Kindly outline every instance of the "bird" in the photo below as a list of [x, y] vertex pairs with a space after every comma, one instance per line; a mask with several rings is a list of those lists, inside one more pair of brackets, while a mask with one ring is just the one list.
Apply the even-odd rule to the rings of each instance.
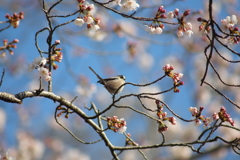
[[[104, 85], [104, 86], [110, 94], [115, 95], [113, 94], [117, 94], [121, 92], [122, 92], [122, 91], [124, 87], [125, 80], [126, 78], [122, 75], [117, 75], [119, 76], [109, 78], [103, 79], [90, 67], [89, 68], [98, 78], [100, 80], [96, 82], [99, 83], [103, 85]], [[121, 87], [121, 88], [118, 87], [122, 86]]]

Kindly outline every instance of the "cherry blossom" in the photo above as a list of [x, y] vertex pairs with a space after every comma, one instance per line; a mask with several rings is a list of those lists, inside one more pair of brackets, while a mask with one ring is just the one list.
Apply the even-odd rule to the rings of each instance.
[[221, 20], [222, 23], [225, 27], [230, 28], [235, 26], [233, 25], [236, 25], [238, 21], [236, 15], [232, 15], [231, 17], [229, 16], [226, 17], [226, 19]]
[[125, 3], [124, 2], [121, 6], [121, 11], [126, 12], [134, 11], [137, 10], [138, 6], [139, 7], [141, 6], [135, 1], [137, 0], [126, 0]]
[[76, 20], [75, 18], [74, 24], [78, 26], [82, 26], [84, 24], [84, 20], [81, 18], [77, 18]]
[[44, 57], [36, 57], [32, 63], [28, 64], [28, 70], [29, 72], [33, 71], [33, 70], [45, 65], [47, 61]]
[[46, 81], [50, 81], [51, 79], [51, 75], [50, 77], [51, 74], [48, 69], [44, 68], [45, 67], [41, 67], [37, 70], [39, 70], [40, 76], [44, 78]]

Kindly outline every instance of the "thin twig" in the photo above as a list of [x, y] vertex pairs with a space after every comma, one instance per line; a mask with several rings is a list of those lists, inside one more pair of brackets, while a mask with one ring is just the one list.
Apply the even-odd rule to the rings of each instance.
[[5, 73], [5, 69], [3, 69], [2, 76], [1, 75], [0, 87], [2, 84]]
[[96, 140], [98, 141], [90, 142], [86, 142], [82, 140], [77, 137], [66, 127], [61, 123], [58, 121], [57, 116], [57, 110], [58, 112], [57, 108], [59, 107], [56, 107], [54, 117], [56, 122], [62, 127], [69, 133], [73, 136], [71, 137], [73, 137], [78, 141], [84, 144], [92, 144], [96, 143], [100, 141], [102, 141], [102, 139]]
[[207, 82], [203, 82], [209, 86], [215, 91], [222, 96], [232, 104], [239, 108], [240, 110], [240, 106], [239, 106], [235, 103], [229, 98], [225, 95], [219, 91], [210, 84]]

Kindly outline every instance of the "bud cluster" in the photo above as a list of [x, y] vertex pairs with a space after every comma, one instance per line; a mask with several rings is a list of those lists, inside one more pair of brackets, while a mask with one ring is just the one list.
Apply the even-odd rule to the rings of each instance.
[[52, 65], [54, 70], [55, 70], [59, 67], [58, 66], [55, 62], [54, 64], [54, 61], [59, 62], [61, 62], [63, 57], [63, 55], [61, 51], [63, 49], [59, 48], [56, 48], [56, 46], [60, 44], [60, 40], [56, 40], [54, 46], [53, 47], [53, 51], [51, 55]]
[[160, 133], [161, 133], [168, 130], [168, 128], [163, 121], [169, 121], [172, 125], [176, 125], [176, 118], [174, 117], [165, 117], [167, 116], [167, 112], [163, 112], [163, 109], [164, 105], [160, 104], [160, 102], [161, 101], [157, 100], [155, 102], [157, 106], [157, 115], [159, 119], [158, 124], [159, 122], [158, 131]]
[[4, 46], [0, 47], [0, 51], [4, 51], [1, 53], [1, 57], [4, 58], [6, 54], [5, 51], [7, 50], [10, 54], [11, 55], [15, 54], [14, 53], [12, 49], [14, 48], [18, 48], [17, 47], [16, 43], [19, 43], [19, 40], [17, 39], [15, 39], [11, 42], [9, 44], [7, 39], [6, 39], [4, 40], [3, 41], [3, 45]]
[[228, 122], [233, 126], [234, 126], [235, 120], [234, 122], [228, 113], [227, 115], [226, 109], [223, 107], [221, 107], [220, 112], [216, 113], [213, 114], [212, 117], [206, 117], [202, 115], [201, 114], [204, 108], [205, 107], [201, 107], [198, 109], [195, 107], [190, 107], [189, 110], [191, 112], [192, 116], [196, 117], [195, 123], [197, 124], [195, 125], [199, 125], [203, 122], [204, 127], [209, 127], [211, 123], [215, 120], [221, 119], [220, 120], [223, 122], [227, 121]]
[[195, 123], [198, 127], [202, 122], [204, 126], [205, 127], [209, 127], [211, 123], [212, 123], [214, 119], [211, 117], [206, 117], [201, 115], [202, 112], [204, 108], [202, 105], [200, 108], [199, 106], [199, 109], [195, 107], [190, 107], [189, 110], [194, 118], [195, 117], [196, 117], [195, 122]]
[[112, 116], [114, 117], [109, 117], [107, 118], [107, 122], [109, 129], [113, 130], [115, 132], [123, 133], [125, 132], [127, 128], [126, 126], [126, 122], [123, 118], [119, 119], [118, 118], [117, 116]]
[[225, 29], [227, 29], [232, 36], [228, 36], [225, 40], [225, 44], [229, 44], [231, 45], [238, 44], [240, 42], [240, 38], [239, 36], [240, 34], [239, 29], [238, 27], [234, 27], [238, 22], [238, 20], [236, 16], [237, 15], [232, 15], [231, 17], [229, 16], [226, 17], [226, 19], [221, 20], [222, 24], [223, 25]]
[[218, 112], [218, 116], [221, 121], [224, 122], [226, 121], [229, 122], [233, 127], [235, 123], [235, 121], [233, 121], [233, 119], [229, 116], [231, 115], [227, 114], [225, 107], [221, 107], [220, 112]]
[[177, 73], [171, 72], [175, 69], [174, 68], [172, 65], [168, 64], [166, 64], [162, 69], [164, 70], [166, 75], [172, 78], [174, 83], [174, 92], [177, 93], [181, 91], [178, 89], [178, 86], [180, 86], [184, 84], [183, 80], [182, 82], [181, 79], [183, 76], [183, 74], [181, 73]]
[[209, 25], [208, 21], [203, 18], [199, 17], [197, 20], [197, 21], [202, 22], [200, 26], [199, 27], [199, 31], [201, 31], [205, 34], [208, 34], [211, 30], [210, 23]]
[[5, 16], [5, 18], [9, 19], [9, 23], [15, 28], [17, 28], [19, 26], [20, 22], [20, 20], [24, 19], [24, 12], [20, 12], [17, 14], [18, 13], [14, 13], [12, 16], [7, 13]]
[[176, 18], [178, 21], [180, 25], [178, 28], [177, 35], [179, 37], [183, 37], [181, 36], [185, 35], [189, 37], [191, 37], [191, 36], [193, 33], [192, 28], [192, 24], [189, 22], [185, 22], [185, 17], [189, 15], [190, 13], [190, 9], [184, 11], [184, 12], [180, 18], [179, 14], [180, 16], [179, 11], [179, 9], [177, 8], [173, 11], [171, 11], [167, 13], [167, 18], [170, 19]]
[[[145, 31], [149, 32], [151, 34], [161, 34], [163, 29], [165, 28], [163, 24], [162, 23], [157, 21], [153, 21], [152, 24], [148, 25], [145, 25], [146, 27]], [[158, 10], [155, 17], [156, 20], [162, 19], [166, 19], [167, 17], [165, 13], [166, 13], [166, 9], [165, 11], [164, 6], [160, 6], [158, 9]]]
[[59, 117], [63, 114], [66, 113], [65, 116], [66, 119], [68, 119], [69, 115], [68, 117], [69, 113], [72, 113], [70, 112], [69, 111], [68, 109], [61, 106], [59, 106], [58, 105], [57, 110], [61, 110], [62, 111], [58, 113], [57, 116], [58, 117]]

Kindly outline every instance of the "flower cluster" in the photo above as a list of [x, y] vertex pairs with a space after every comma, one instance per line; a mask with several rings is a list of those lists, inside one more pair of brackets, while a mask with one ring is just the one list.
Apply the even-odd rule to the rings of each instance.
[[178, 15], [180, 15], [179, 13], [179, 9], [177, 8], [173, 11], [171, 11], [167, 13], [167, 18], [170, 19], [176, 18], [178, 21], [180, 25], [178, 28], [177, 35], [179, 37], [181, 37], [185, 35], [189, 37], [191, 37], [191, 36], [193, 33], [192, 28], [192, 24], [190, 22], [186, 22], [184, 21], [185, 17], [189, 15], [190, 14], [190, 10], [185, 10], [185, 11], [181, 17]]
[[[33, 62], [28, 64], [28, 71], [31, 72], [35, 69], [38, 69], [40, 76], [44, 78], [46, 81], [50, 81], [51, 79], [51, 72], [49, 70], [49, 61], [48, 57], [47, 59], [43, 57], [36, 57], [33, 61]], [[61, 62], [63, 55], [61, 51], [61, 48], [56, 48], [56, 46], [60, 44], [60, 40], [56, 40], [54, 44], [53, 45], [53, 51], [51, 53], [51, 63], [53, 67], [54, 71], [55, 70], [58, 68], [57, 64], [54, 63], [57, 62]]]
[[228, 113], [227, 115], [226, 109], [223, 107], [221, 107], [220, 112], [216, 113], [213, 114], [212, 117], [206, 117], [202, 115], [201, 114], [204, 108], [205, 107], [201, 107], [198, 109], [195, 107], [190, 107], [189, 110], [191, 112], [192, 116], [196, 117], [196, 120], [195, 121], [196, 125], [201, 125], [199, 124], [203, 123], [204, 127], [209, 127], [211, 123], [215, 120], [221, 119], [220, 120], [223, 122], [227, 121], [228, 122], [233, 126], [234, 126], [235, 120], [234, 122]]
[[165, 11], [164, 6], [160, 6], [162, 7], [159, 7], [157, 13], [155, 17], [156, 20], [157, 18], [157, 21], [153, 21], [151, 25], [146, 25], [145, 24], [146, 28], [145, 30], [151, 34], [161, 34], [163, 29], [165, 28], [163, 24], [160, 21], [159, 23], [159, 19], [167, 19], [165, 18], [171, 19], [176, 18], [178, 21], [180, 25], [178, 28], [177, 36], [180, 37], [181, 37], [184, 35], [188, 36], [190, 38], [193, 33], [192, 29], [192, 25], [190, 22], [186, 22], [185, 23], [184, 18], [190, 14], [190, 10], [186, 10], [180, 18], [179, 13], [179, 9], [177, 8], [173, 11], [169, 11], [166, 15], [166, 9]]
[[225, 28], [229, 29], [233, 27], [237, 24], [238, 21], [236, 15], [232, 15], [231, 17], [229, 16], [226, 17], [226, 19], [222, 19], [221, 21], [224, 27], [227, 27]]
[[[240, 41], [240, 36], [239, 38], [240, 32], [238, 27], [234, 27], [237, 23], [238, 21], [236, 15], [232, 15], [231, 17], [229, 16], [226, 17], [226, 19], [221, 20], [222, 23], [226, 30], [227, 28], [232, 36], [228, 36], [225, 40], [225, 44], [229, 44], [231, 45], [238, 44]], [[237, 35], [239, 36], [234, 36]]]
[[155, 102], [157, 106], [157, 115], [159, 119], [159, 123], [158, 121], [159, 125], [158, 128], [158, 132], [161, 133], [167, 130], [168, 130], [168, 128], [163, 121], [169, 121], [172, 125], [176, 125], [176, 118], [174, 117], [165, 117], [167, 116], [167, 112], [163, 112], [163, 106], [165, 105], [160, 105], [160, 101], [158, 100], [155, 101]]
[[177, 73], [171, 72], [175, 69], [174, 68], [172, 65], [168, 64], [166, 64], [162, 69], [164, 70], [166, 75], [172, 78], [174, 83], [174, 92], [180, 92], [180, 89], [179, 91], [178, 86], [180, 86], [184, 84], [183, 80], [182, 82], [181, 79], [183, 76], [183, 74], [181, 73]]
[[183, 22], [178, 28], [177, 36], [179, 37], [183, 37], [181, 36], [185, 35], [189, 37], [191, 37], [191, 36], [193, 33], [192, 28], [192, 24], [189, 22], [185, 23]]
[[179, 17], [179, 14], [178, 9], [175, 9], [175, 16], [180, 24], [180, 26], [178, 28], [177, 36], [180, 37], [182, 37], [184, 35], [188, 36], [190, 38], [193, 33], [192, 28], [192, 24], [190, 22], [186, 22], [185, 23], [184, 18], [190, 14], [190, 10], [189, 9], [184, 12], [182, 16], [183, 17]]
[[[94, 4], [90, 4], [86, 2], [84, 1], [86, 0], [78, 0], [79, 6], [79, 8], [80, 12], [79, 10], [80, 16], [76, 19], [75, 18], [74, 24], [78, 26], [82, 26], [85, 22], [87, 24], [87, 28], [90, 29], [94, 31], [96, 31], [100, 29], [99, 24], [100, 24], [100, 20], [98, 18], [94, 18], [90, 13], [90, 12], [95, 9]], [[82, 13], [83, 16], [81, 16]]]
[[137, 0], [125, 0], [125, 2], [121, 4], [121, 0], [115, 0], [115, 1], [117, 4], [118, 5], [121, 7], [121, 11], [124, 12], [136, 11], [139, 6], [140, 8], [140, 5], [135, 1]]
[[36, 57], [33, 61], [33, 62], [28, 64], [28, 71], [30, 72], [34, 70], [34, 69], [38, 69], [40, 76], [44, 78], [46, 81], [50, 81], [51, 79], [51, 71], [50, 73], [48, 69], [47, 69], [45, 65], [46, 65], [47, 59], [46, 59], [43, 57]]
[[6, 54], [5, 50], [6, 51], [7, 50], [10, 54], [11, 55], [15, 54], [14, 53], [12, 50], [12, 48], [17, 48], [17, 45], [14, 43], [18, 43], [20, 41], [17, 39], [15, 39], [11, 42], [9, 44], [7, 39], [6, 39], [4, 40], [3, 41], [3, 45], [4, 46], [0, 47], [0, 51], [4, 51], [1, 53], [1, 57], [4, 58]]
[[190, 107], [189, 110], [194, 118], [195, 117], [196, 117], [195, 122], [195, 123], [198, 127], [202, 122], [204, 126], [205, 127], [209, 127], [211, 123], [212, 123], [214, 119], [211, 117], [205, 117], [201, 115], [202, 112], [204, 108], [202, 105], [198, 110], [196, 107]]
[[[164, 29], [164, 25], [161, 22], [155, 21], [154, 20], [152, 24], [148, 26], [149, 25], [145, 25], [146, 27], [145, 31], [149, 32], [151, 34], [161, 34], [163, 29]], [[165, 11], [164, 6], [160, 6], [158, 9], [157, 13], [156, 14], [155, 19], [166, 19], [167, 17], [165, 13], [166, 13], [166, 9]]]
[[199, 31], [201, 31], [205, 34], [208, 34], [211, 30], [210, 23], [209, 25], [208, 21], [200, 17], [197, 19], [197, 21], [202, 22], [200, 26], [199, 27]]
[[236, 121], [232, 121], [234, 120], [229, 116], [231, 115], [227, 114], [225, 107], [221, 107], [220, 112], [218, 112], [218, 116], [214, 115], [221, 120], [223, 122], [227, 121], [228, 122], [233, 126], [234, 126], [235, 122]]
[[112, 116], [114, 117], [108, 117], [107, 120], [108, 127], [115, 132], [123, 133], [125, 132], [127, 128], [126, 126], [126, 122], [123, 118], [119, 119], [118, 118], [117, 116]]
[[19, 12], [19, 14], [15, 13], [12, 15], [12, 16], [7, 13], [5, 16], [5, 18], [9, 19], [9, 21], [14, 28], [17, 28], [19, 26], [20, 22], [20, 20], [24, 19], [24, 12]]

